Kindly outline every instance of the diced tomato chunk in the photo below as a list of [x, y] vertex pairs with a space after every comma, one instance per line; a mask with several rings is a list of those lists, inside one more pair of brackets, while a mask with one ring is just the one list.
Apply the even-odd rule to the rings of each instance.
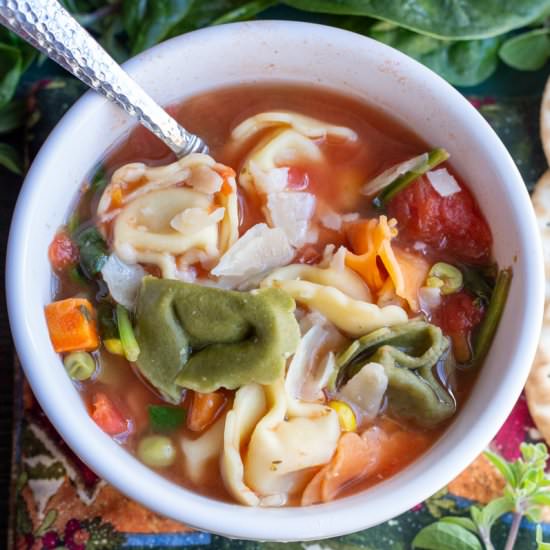
[[73, 265], [78, 261], [79, 255], [79, 251], [77, 246], [65, 231], [61, 230], [56, 234], [49, 247], [48, 254], [50, 262], [54, 270], [59, 271]]
[[98, 426], [106, 433], [113, 436], [122, 434], [127, 431], [129, 427], [128, 422], [119, 411], [110, 399], [103, 393], [98, 393], [93, 396], [91, 416]]
[[442, 297], [441, 304], [434, 312], [432, 317], [432, 321], [439, 326], [446, 334], [467, 333], [480, 323], [482, 319], [484, 311], [482, 306], [477, 304], [474, 298], [465, 291], [455, 293]]
[[491, 232], [469, 191], [465, 189], [448, 197], [443, 197], [436, 191], [425, 177], [422, 177], [395, 196], [388, 206], [389, 215], [398, 219], [400, 234], [408, 239], [422, 241], [460, 260], [480, 262], [489, 259], [492, 242]]

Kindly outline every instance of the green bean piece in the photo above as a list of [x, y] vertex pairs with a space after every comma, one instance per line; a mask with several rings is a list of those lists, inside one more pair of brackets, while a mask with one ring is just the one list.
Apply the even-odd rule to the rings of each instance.
[[488, 352], [492, 342], [505, 306], [512, 278], [512, 268], [507, 268], [499, 272], [493, 292], [484, 318], [478, 330], [474, 345], [474, 360], [478, 363], [484, 359]]
[[448, 159], [450, 154], [444, 149], [440, 148], [436, 148], [428, 153], [428, 159], [416, 167], [399, 176], [385, 187], [376, 195], [372, 201], [373, 207], [379, 210], [384, 209], [392, 198], [398, 193], [404, 189], [418, 178]]
[[140, 460], [145, 464], [151, 467], [164, 468], [173, 464], [176, 457], [176, 449], [170, 438], [162, 435], [152, 435], [142, 438], [137, 447], [137, 454]]
[[446, 295], [458, 292], [463, 286], [463, 276], [461, 271], [453, 265], [443, 262], [438, 262], [431, 267], [425, 284], [429, 287], [434, 287], [440, 289], [441, 294]]
[[81, 381], [89, 379], [94, 373], [96, 369], [96, 363], [93, 357], [90, 353], [82, 351], [77, 352], [72, 352], [65, 356], [63, 361], [66, 370], [71, 379]]
[[126, 359], [131, 362], [135, 362], [140, 354], [140, 349], [134, 334], [134, 331], [129, 316], [128, 311], [121, 305], [117, 303], [116, 312], [118, 327], [120, 338]]

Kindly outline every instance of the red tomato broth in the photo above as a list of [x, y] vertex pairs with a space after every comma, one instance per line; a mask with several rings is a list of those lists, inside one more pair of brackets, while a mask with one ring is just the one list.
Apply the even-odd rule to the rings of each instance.
[[[250, 141], [238, 152], [227, 145], [231, 129], [247, 117], [262, 111], [281, 109], [294, 111], [332, 123], [352, 128], [360, 136], [356, 144], [348, 144], [335, 140], [326, 140], [320, 145], [329, 167], [323, 169], [305, 162], [289, 168], [291, 188], [310, 191], [339, 213], [358, 212], [363, 217], [379, 216], [370, 205], [370, 199], [359, 194], [361, 186], [387, 168], [431, 149], [419, 137], [383, 112], [355, 99], [321, 89], [280, 84], [254, 84], [216, 90], [190, 99], [169, 109], [190, 131], [199, 133], [209, 144], [213, 158], [239, 171], [245, 157], [257, 139]], [[134, 454], [140, 437], [152, 433], [147, 412], [148, 405], [164, 403], [157, 393], [142, 380], [125, 360], [102, 349], [98, 355], [100, 367], [97, 378], [77, 385], [87, 405], [91, 406], [95, 395], [102, 393], [111, 398], [131, 427], [121, 444]], [[414, 221], [411, 211], [418, 211], [419, 186], [435, 205], [437, 199], [429, 183], [416, 183], [400, 193], [389, 203], [388, 214], [397, 217], [399, 234], [395, 241], [405, 249], [422, 254], [432, 262], [453, 260], [457, 247], [442, 246], [432, 238], [434, 231], [441, 231], [442, 225], [430, 219], [429, 230]], [[359, 491], [393, 475], [424, 453], [444, 431], [451, 420], [433, 429], [427, 430], [401, 425], [403, 433], [395, 454], [375, 475], [347, 487], [339, 497]], [[159, 165], [174, 161], [174, 156], [151, 134], [139, 126], [102, 163], [108, 177], [119, 167], [129, 162], [142, 162]], [[198, 487], [184, 476], [179, 438], [183, 435], [193, 440], [202, 434], [188, 430], [185, 424], [170, 434], [177, 450], [177, 459], [173, 465], [157, 471], [168, 479], [212, 498], [233, 501], [224, 487], [216, 459], [208, 467], [208, 475]], [[321, 227], [318, 242], [306, 245], [297, 252], [295, 261], [313, 263], [318, 262], [327, 243], [347, 244], [343, 226], [339, 232]], [[265, 221], [260, 199], [239, 191], [241, 234], [254, 225]], [[56, 271], [56, 299], [80, 293], [95, 301], [95, 290], [76, 284], [63, 269]], [[478, 374], [472, 369], [459, 369], [451, 389], [460, 411]], [[446, 330], [472, 311], [458, 306], [448, 309], [445, 300], [431, 320]], [[76, 207], [81, 220], [94, 222], [99, 195], [82, 192]], [[465, 185], [458, 178], [469, 209], [468, 220], [476, 219], [477, 227], [486, 227], [483, 217]], [[490, 263], [490, 256], [486, 241], [482, 253], [471, 258], [476, 263]], [[386, 428], [397, 423], [382, 415], [373, 424]], [[423, 241], [427, 246], [421, 251], [414, 249], [417, 241]], [[288, 504], [298, 504], [301, 496], [293, 495]], [[181, 406], [187, 408], [191, 399], [189, 391]]]

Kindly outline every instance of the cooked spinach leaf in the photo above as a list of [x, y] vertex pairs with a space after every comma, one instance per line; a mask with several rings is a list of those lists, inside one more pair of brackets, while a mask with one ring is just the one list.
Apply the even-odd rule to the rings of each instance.
[[496, 270], [493, 268], [489, 269], [485, 268], [477, 268], [463, 264], [458, 266], [463, 276], [463, 287], [472, 294], [484, 305], [488, 305], [492, 296], [496, 275]]
[[104, 169], [101, 165], [96, 171], [92, 179], [89, 190], [92, 195], [102, 192], [108, 184], [109, 182]]
[[97, 317], [100, 334], [103, 341], [111, 339], [119, 339], [119, 334], [115, 309], [112, 303], [103, 299], [99, 304], [97, 310]]
[[158, 432], [170, 432], [180, 427], [186, 419], [187, 413], [186, 409], [178, 407], [155, 405], [149, 405], [148, 410], [150, 425], [153, 431]]
[[99, 231], [94, 227], [88, 227], [76, 233], [75, 237], [75, 241], [79, 248], [80, 260], [80, 266], [83, 272], [87, 277], [92, 278], [100, 272], [108, 257], [108, 248], [106, 243]]
[[286, 4], [305, 11], [350, 15], [367, 16], [394, 23], [404, 28], [439, 38], [458, 39], [478, 39], [496, 36], [526, 25], [538, 18], [549, 8], [547, 0], [411, 0], [405, 2], [382, 0], [285, 0]]

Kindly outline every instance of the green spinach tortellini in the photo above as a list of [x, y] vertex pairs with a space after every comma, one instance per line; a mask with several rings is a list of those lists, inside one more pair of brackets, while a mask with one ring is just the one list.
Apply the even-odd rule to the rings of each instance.
[[295, 351], [300, 339], [299, 327], [294, 316], [295, 302], [288, 294], [276, 289], [266, 289], [250, 292], [237, 292], [176, 281], [145, 277], [142, 282], [138, 296], [136, 314], [136, 336], [141, 350], [137, 363], [138, 370], [168, 401], [179, 402], [182, 388], [188, 388], [200, 392], [210, 392], [220, 388], [234, 389], [249, 383], [269, 384], [283, 375], [286, 359]]
[[449, 341], [438, 327], [422, 321], [413, 321], [401, 325], [376, 330], [355, 341], [351, 346], [340, 355], [337, 361], [339, 368], [336, 384], [338, 386], [353, 377], [367, 363], [374, 362], [382, 365], [388, 377], [387, 399], [388, 403], [388, 412], [395, 417], [414, 422], [422, 427], [432, 427], [452, 416], [457, 408], [454, 399], [434, 376], [433, 369], [437, 362], [445, 359], [449, 346]]

